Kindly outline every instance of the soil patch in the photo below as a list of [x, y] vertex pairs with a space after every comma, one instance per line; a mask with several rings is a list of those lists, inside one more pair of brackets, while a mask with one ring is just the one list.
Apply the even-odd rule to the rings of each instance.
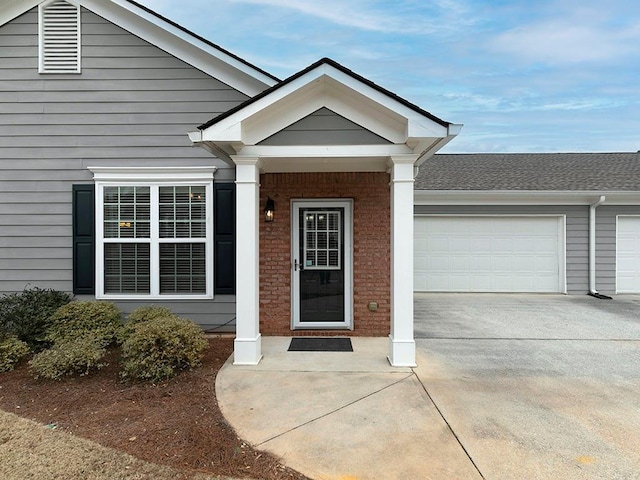
[[175, 378], [157, 385], [121, 382], [117, 360], [119, 353], [117, 349], [111, 351], [108, 358], [109, 366], [88, 376], [68, 378], [58, 382], [34, 379], [25, 362], [14, 371], [0, 374], [0, 409], [97, 442], [105, 446], [119, 450], [146, 461], [183, 469], [185, 473], [192, 472], [270, 480], [309, 480], [305, 476], [282, 465], [274, 455], [254, 449], [239, 438], [223, 417], [218, 407], [215, 394], [215, 378], [218, 371], [232, 352], [234, 339], [228, 337], [209, 339], [209, 345], [200, 368], [182, 373]]

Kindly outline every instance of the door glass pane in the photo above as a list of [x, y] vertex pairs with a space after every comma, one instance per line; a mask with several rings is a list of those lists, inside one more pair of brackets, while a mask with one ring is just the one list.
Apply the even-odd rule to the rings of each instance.
[[327, 209], [309, 209], [300, 209], [300, 258], [304, 258], [299, 273], [300, 290], [299, 295], [299, 318], [301, 323], [308, 322], [345, 322], [344, 301], [344, 290], [343, 253], [344, 239], [343, 226], [343, 208]]
[[339, 270], [341, 266], [342, 247], [340, 241], [342, 236], [341, 211], [336, 211], [325, 210], [321, 211], [306, 211], [304, 215], [305, 220], [304, 225], [304, 233], [303, 237], [304, 241], [303, 257], [305, 260], [304, 268], [308, 269], [332, 269]]

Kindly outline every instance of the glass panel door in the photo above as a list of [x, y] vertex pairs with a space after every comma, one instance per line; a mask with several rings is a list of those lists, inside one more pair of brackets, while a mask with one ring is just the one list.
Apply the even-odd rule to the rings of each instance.
[[293, 306], [294, 328], [345, 328], [351, 325], [352, 294], [351, 281], [351, 202], [309, 201], [294, 203], [292, 255], [294, 299]]

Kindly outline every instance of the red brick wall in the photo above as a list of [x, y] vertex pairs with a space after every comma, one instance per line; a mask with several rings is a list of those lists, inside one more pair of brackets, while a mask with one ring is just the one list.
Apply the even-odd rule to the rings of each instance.
[[[346, 331], [350, 335], [373, 336], [387, 336], [390, 331], [390, 198], [389, 175], [385, 173], [350, 172], [346, 173], [313, 173], [261, 174], [260, 206], [261, 210], [260, 233], [260, 332], [265, 335], [345, 335], [345, 330], [291, 331], [291, 258], [290, 199], [295, 198], [353, 198], [353, 221], [354, 237], [353, 241], [354, 309], [354, 331]], [[264, 223], [262, 212], [268, 196], [275, 200], [275, 222]], [[374, 312], [369, 311], [368, 303], [372, 301], [378, 302], [378, 309]]]

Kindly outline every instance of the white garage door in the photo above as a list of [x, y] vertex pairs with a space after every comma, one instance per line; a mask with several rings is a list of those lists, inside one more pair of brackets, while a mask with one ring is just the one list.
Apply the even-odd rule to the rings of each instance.
[[618, 216], [617, 223], [617, 236], [616, 289], [617, 293], [640, 293], [640, 217], [636, 216]]
[[415, 218], [414, 287], [416, 291], [469, 292], [565, 292], [564, 255], [564, 216], [501, 217], [475, 216], [420, 216]]

